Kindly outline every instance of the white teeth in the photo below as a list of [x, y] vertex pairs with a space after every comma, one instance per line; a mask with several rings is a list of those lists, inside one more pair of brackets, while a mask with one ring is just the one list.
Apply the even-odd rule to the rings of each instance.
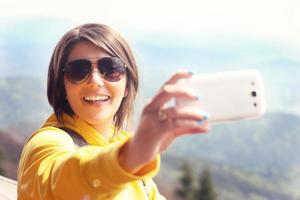
[[86, 96], [85, 95], [84, 100], [91, 101], [105, 101], [109, 99], [109, 96]]

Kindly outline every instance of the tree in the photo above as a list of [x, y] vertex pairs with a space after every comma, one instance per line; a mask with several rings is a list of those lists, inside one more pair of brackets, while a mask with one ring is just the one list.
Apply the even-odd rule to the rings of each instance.
[[180, 185], [180, 186], [176, 191], [176, 195], [186, 200], [194, 200], [195, 193], [194, 180], [194, 173], [191, 168], [190, 164], [188, 162], [184, 162], [184, 163], [181, 169], [181, 175], [179, 179]]
[[203, 171], [200, 177], [199, 178], [199, 187], [198, 187], [196, 192], [196, 196], [195, 200], [217, 200], [217, 196], [215, 191], [214, 188], [211, 177], [210, 171], [208, 167], [206, 167]]

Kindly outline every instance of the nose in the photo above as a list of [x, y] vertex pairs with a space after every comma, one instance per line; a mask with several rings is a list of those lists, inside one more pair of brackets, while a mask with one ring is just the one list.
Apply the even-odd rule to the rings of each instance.
[[104, 85], [104, 81], [95, 63], [93, 63], [92, 70], [91, 74], [88, 80], [88, 84], [92, 87], [100, 87]]

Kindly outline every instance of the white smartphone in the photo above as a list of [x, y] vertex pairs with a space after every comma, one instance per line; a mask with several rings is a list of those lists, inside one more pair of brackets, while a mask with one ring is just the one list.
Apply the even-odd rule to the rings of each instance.
[[200, 96], [198, 100], [176, 99], [176, 106], [181, 107], [192, 106], [193, 108], [200, 109], [208, 113], [210, 118], [207, 120], [211, 123], [217, 123], [245, 119], [261, 117], [265, 112], [265, 98], [263, 80], [262, 76], [259, 71], [250, 69], [249, 70], [233, 71], [222, 72], [203, 74], [199, 74], [193, 75], [191, 78], [179, 80], [178, 84], [182, 84], [187, 87], [191, 87]]

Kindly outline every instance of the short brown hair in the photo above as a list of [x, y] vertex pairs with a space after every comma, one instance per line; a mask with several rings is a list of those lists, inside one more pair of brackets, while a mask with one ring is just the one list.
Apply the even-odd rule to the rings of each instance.
[[128, 95], [124, 97], [118, 110], [114, 117], [114, 124], [117, 129], [121, 129], [124, 125], [124, 121], [132, 114], [133, 104], [138, 88], [138, 78], [137, 65], [131, 50], [125, 39], [119, 34], [106, 25], [100, 24], [83, 24], [67, 32], [58, 43], [54, 50], [50, 63], [48, 73], [47, 94], [49, 103], [53, 108], [56, 116], [59, 122], [63, 124], [62, 114], [65, 113], [73, 117], [74, 113], [66, 99], [66, 93], [64, 83], [64, 79], [63, 68], [70, 52], [75, 45], [76, 44], [81, 41], [89, 41], [97, 46], [110, 55], [121, 59], [127, 66], [127, 80], [126, 87]]

